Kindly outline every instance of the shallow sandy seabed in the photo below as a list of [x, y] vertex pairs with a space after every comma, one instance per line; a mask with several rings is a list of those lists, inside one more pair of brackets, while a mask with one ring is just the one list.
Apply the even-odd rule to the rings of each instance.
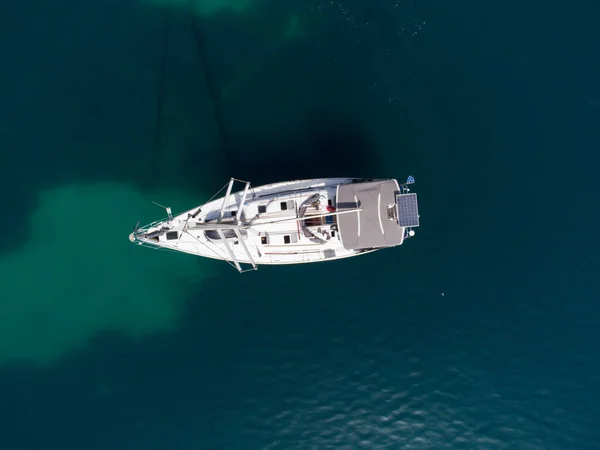
[[178, 193], [154, 193], [151, 198], [127, 185], [111, 183], [69, 185], [41, 192], [37, 209], [29, 217], [30, 238], [22, 248], [0, 257], [0, 365], [19, 362], [48, 365], [69, 352], [83, 349], [98, 332], [114, 332], [135, 338], [172, 329], [178, 325], [191, 289], [197, 288], [208, 275], [207, 266], [192, 256], [134, 246], [127, 237], [138, 218], [144, 223], [163, 217], [165, 213], [150, 200], [166, 202], [176, 198], [180, 204], [172, 204], [174, 213], [201, 202]]

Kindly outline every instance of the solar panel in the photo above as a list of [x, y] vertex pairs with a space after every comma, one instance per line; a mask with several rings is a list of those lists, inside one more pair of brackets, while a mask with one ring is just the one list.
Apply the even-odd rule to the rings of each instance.
[[396, 198], [398, 218], [398, 225], [401, 227], [419, 227], [419, 219], [417, 197], [416, 193], [411, 194], [399, 194]]

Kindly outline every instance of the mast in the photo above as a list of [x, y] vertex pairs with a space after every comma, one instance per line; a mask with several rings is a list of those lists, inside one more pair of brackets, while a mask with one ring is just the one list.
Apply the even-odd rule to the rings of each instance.
[[237, 206], [237, 210], [235, 218], [235, 223], [222, 223], [225, 208], [227, 204], [227, 201], [231, 193], [232, 187], [236, 179], [231, 178], [219, 212], [219, 216], [216, 224], [198, 223], [193, 228], [209, 229], [216, 230], [219, 236], [226, 248], [232, 261], [239, 272], [243, 271], [232, 249], [224, 235], [223, 230], [226, 229], [232, 229], [236, 236], [248, 259], [254, 270], [257, 270], [257, 266], [240, 232], [240, 219], [245, 200], [250, 186], [250, 182], [245, 182], [245, 188], [240, 202]]
[[347, 210], [331, 212], [320, 214], [291, 218], [287, 218], [281, 219], [265, 222], [256, 222], [261, 225], [290, 221], [296, 221], [305, 220], [308, 218], [315, 218], [332, 216], [344, 214], [349, 213], [360, 213], [362, 210], [362, 208], [351, 209]]
[[231, 178], [227, 189], [226, 194], [223, 200], [223, 203], [220, 210], [219, 215], [217, 222], [221, 222], [221, 221], [223, 217], [225, 207], [228, 199], [231, 193], [232, 187], [234, 183], [234, 178]]
[[246, 199], [250, 184], [250, 182], [246, 182], [246, 185], [242, 196], [241, 201], [236, 214], [236, 221], [238, 224], [241, 216], [241, 214], [242, 210]]
[[239, 272], [242, 272], [242, 269], [230, 246], [221, 229], [216, 230], [224, 244], [229, 254], [232, 261]]

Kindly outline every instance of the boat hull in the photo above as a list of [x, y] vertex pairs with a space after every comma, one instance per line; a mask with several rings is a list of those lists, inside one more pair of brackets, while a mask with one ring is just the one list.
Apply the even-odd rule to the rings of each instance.
[[255, 270], [259, 265], [288, 265], [337, 260], [370, 253], [379, 249], [374, 247], [356, 248], [345, 248], [338, 222], [343, 213], [346, 223], [350, 217], [359, 217], [363, 209], [358, 203], [352, 208], [337, 203], [338, 187], [366, 183], [378, 186], [391, 180], [370, 180], [355, 178], [321, 178], [274, 183], [252, 188], [247, 181], [242, 189], [234, 191], [233, 186], [237, 180], [231, 178], [224, 196], [173, 216], [168, 208], [167, 218], [136, 229], [129, 237], [130, 241], [140, 245], [181, 252], [202, 257], [227, 261], [240, 271], [244, 271], [243, 265]]

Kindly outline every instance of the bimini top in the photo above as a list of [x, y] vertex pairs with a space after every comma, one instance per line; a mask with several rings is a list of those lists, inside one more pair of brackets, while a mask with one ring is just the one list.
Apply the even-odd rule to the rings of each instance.
[[337, 208], [338, 212], [360, 208], [356, 213], [349, 212], [337, 216], [339, 232], [343, 247], [348, 250], [355, 249], [376, 248], [394, 246], [402, 244], [404, 237], [404, 228], [399, 225], [394, 214], [389, 215], [396, 207], [396, 195], [401, 191], [397, 181], [392, 179], [373, 182], [366, 182], [338, 185], [337, 190]]

